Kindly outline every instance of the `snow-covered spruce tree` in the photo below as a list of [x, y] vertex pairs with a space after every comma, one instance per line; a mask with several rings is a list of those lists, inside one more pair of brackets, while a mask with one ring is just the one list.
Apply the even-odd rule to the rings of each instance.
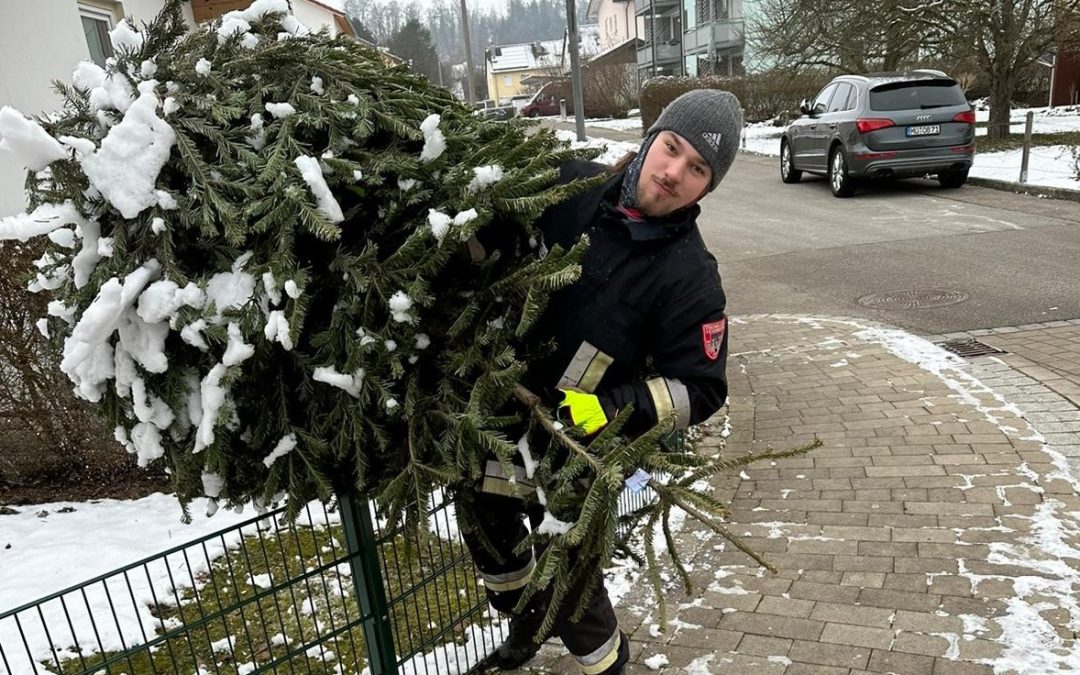
[[636, 469], [673, 476], [665, 485], [652, 480], [661, 500], [633, 516], [667, 530], [669, 510], [677, 505], [729, 536], [715, 520], [725, 510], [698, 481], [727, 465], [695, 455], [663, 455], [659, 429], [627, 444], [616, 423], [586, 446], [558, 428], [545, 408], [520, 386], [522, 341], [552, 292], [575, 280], [586, 242], [542, 255], [533, 222], [544, 209], [590, 184], [555, 185], [557, 166], [574, 154], [547, 132], [480, 120], [442, 91], [351, 40], [310, 33], [289, 14], [285, 0], [261, 0], [191, 34], [181, 19], [178, 0], [171, 0], [157, 20], [139, 30], [122, 23], [111, 35], [118, 56], [103, 69], [86, 62], [76, 67], [63, 111], [39, 124], [8, 108], [0, 111], [0, 147], [15, 151], [29, 169], [30, 213], [0, 221], [0, 238], [50, 237], [52, 248], [40, 261], [30, 290], [52, 294], [48, 317], [38, 324], [62, 353], [61, 365], [79, 396], [99, 404], [121, 443], [144, 463], [165, 461], [182, 504], [202, 494], [235, 507], [252, 501], [259, 508], [284, 498], [295, 511], [309, 500], [352, 490], [376, 500], [386, 518], [420, 528], [431, 491], [475, 479], [492, 453], [508, 464], [519, 454], [533, 462], [528, 442], [515, 439], [524, 423], [560, 451], [544, 451], [535, 471], [554, 515], [535, 537], [549, 543], [533, 588], [553, 584], [559, 597], [621, 547], [614, 504], [626, 476]]
[[548, 189], [568, 151], [547, 132], [526, 136], [521, 127], [482, 122], [422, 78], [390, 67], [357, 42], [309, 33], [287, 12], [285, 0], [263, 0], [207, 28], [189, 34], [175, 2], [142, 32], [123, 24], [111, 35], [119, 56], [104, 69], [84, 62], [76, 69], [64, 112], [41, 128], [9, 109], [0, 125], [8, 147], [37, 155], [29, 185], [33, 211], [21, 220], [48, 232], [55, 248], [45, 257], [32, 288], [54, 293], [47, 328], [63, 351], [62, 368], [83, 398], [100, 403], [121, 441], [145, 463], [165, 458], [182, 501], [204, 494], [231, 504], [266, 503], [285, 493], [294, 505], [353, 486], [398, 504], [420, 500], [433, 488], [475, 469], [473, 456], [492, 444], [499, 422], [482, 415], [521, 372], [512, 345], [536, 316], [548, 292], [575, 279], [577, 254], [556, 251], [540, 261], [530, 223], [544, 207], [576, 188]]

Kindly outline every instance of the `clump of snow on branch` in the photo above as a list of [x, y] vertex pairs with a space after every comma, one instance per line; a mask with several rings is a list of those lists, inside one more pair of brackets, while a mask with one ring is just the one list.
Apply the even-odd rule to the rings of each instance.
[[75, 225], [85, 227], [86, 221], [69, 200], [60, 205], [52, 204], [43, 204], [30, 213], [24, 213], [0, 219], [0, 240], [13, 239], [25, 242], [34, 237], [51, 233], [56, 230], [67, 225]]
[[134, 218], [145, 209], [159, 203], [159, 195], [155, 188], [158, 175], [168, 159], [175, 140], [175, 133], [169, 124], [156, 115], [158, 100], [153, 91], [156, 81], [150, 80], [139, 84], [140, 97], [129, 108], [122, 121], [110, 130], [97, 152], [81, 159], [83, 169], [91, 184], [126, 218]]
[[470, 193], [479, 192], [488, 188], [502, 179], [504, 175], [504, 171], [502, 167], [498, 165], [487, 165], [473, 168], [474, 177], [467, 188]]
[[133, 52], [141, 48], [144, 42], [144, 35], [133, 28], [126, 18], [118, 23], [116, 27], [109, 33], [110, 41], [115, 52]]
[[293, 161], [300, 171], [302, 177], [309, 187], [315, 197], [318, 210], [331, 222], [336, 224], [342, 222], [344, 218], [341, 208], [327, 184], [323, 175], [318, 159], [301, 155]]
[[26, 118], [16, 110], [5, 105], [0, 111], [0, 149], [14, 154], [17, 162], [31, 171], [41, 171], [52, 162], [67, 157], [67, 153], [61, 143], [48, 134], [39, 124]]
[[349, 395], [355, 398], [359, 398], [361, 387], [363, 381], [364, 373], [363, 369], [359, 369], [351, 374], [340, 373], [332, 366], [327, 367], [318, 367], [314, 369], [313, 378], [315, 381], [322, 382], [346, 391]]
[[424, 135], [425, 143], [422, 149], [420, 157], [422, 162], [430, 162], [442, 155], [446, 148], [446, 140], [444, 134], [438, 129], [438, 125], [441, 119], [438, 114], [431, 114], [421, 123], [420, 128]]
[[269, 455], [264, 458], [263, 462], [266, 467], [271, 467], [276, 460], [292, 451], [297, 445], [297, 438], [295, 434], [288, 434], [281, 439]]
[[264, 107], [274, 118], [279, 119], [290, 116], [296, 113], [295, 107], [288, 103], [279, 103], [267, 102]]
[[413, 304], [412, 299], [403, 291], [399, 290], [392, 295], [388, 302], [392, 318], [395, 322], [402, 323], [412, 323], [416, 320], [409, 312]]

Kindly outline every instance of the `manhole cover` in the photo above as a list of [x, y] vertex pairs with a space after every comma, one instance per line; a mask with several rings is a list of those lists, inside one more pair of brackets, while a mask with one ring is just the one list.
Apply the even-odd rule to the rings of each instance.
[[966, 301], [969, 295], [960, 291], [943, 289], [906, 289], [872, 294], [861, 297], [857, 301], [860, 305], [877, 309], [917, 309], [939, 307], [956, 304]]
[[973, 357], [994, 354], [1001, 354], [1008, 353], [1003, 350], [999, 349], [975, 339], [961, 339], [936, 343], [946, 350], [962, 357]]

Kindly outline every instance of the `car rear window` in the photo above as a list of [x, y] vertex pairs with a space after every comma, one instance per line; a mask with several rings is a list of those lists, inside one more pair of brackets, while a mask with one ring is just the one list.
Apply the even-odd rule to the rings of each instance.
[[966, 100], [959, 85], [949, 80], [923, 81], [897, 82], [881, 85], [870, 90], [869, 101], [871, 110], [886, 111], [932, 108], [967, 104]]

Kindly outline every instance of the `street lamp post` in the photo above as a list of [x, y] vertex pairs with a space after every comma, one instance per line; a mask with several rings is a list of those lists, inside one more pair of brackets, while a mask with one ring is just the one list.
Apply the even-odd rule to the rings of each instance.
[[572, 82], [577, 138], [578, 142], [584, 142], [586, 138], [584, 120], [584, 110], [585, 104], [584, 100], [580, 66], [578, 30], [576, 14], [575, 0], [566, 0], [566, 6], [568, 30], [568, 48], [570, 52]]
[[471, 105], [475, 103], [474, 72], [468, 14], [466, 4], [466, 0], [460, 0], [460, 9], [466, 57], [467, 74], [466, 97], [467, 102]]

